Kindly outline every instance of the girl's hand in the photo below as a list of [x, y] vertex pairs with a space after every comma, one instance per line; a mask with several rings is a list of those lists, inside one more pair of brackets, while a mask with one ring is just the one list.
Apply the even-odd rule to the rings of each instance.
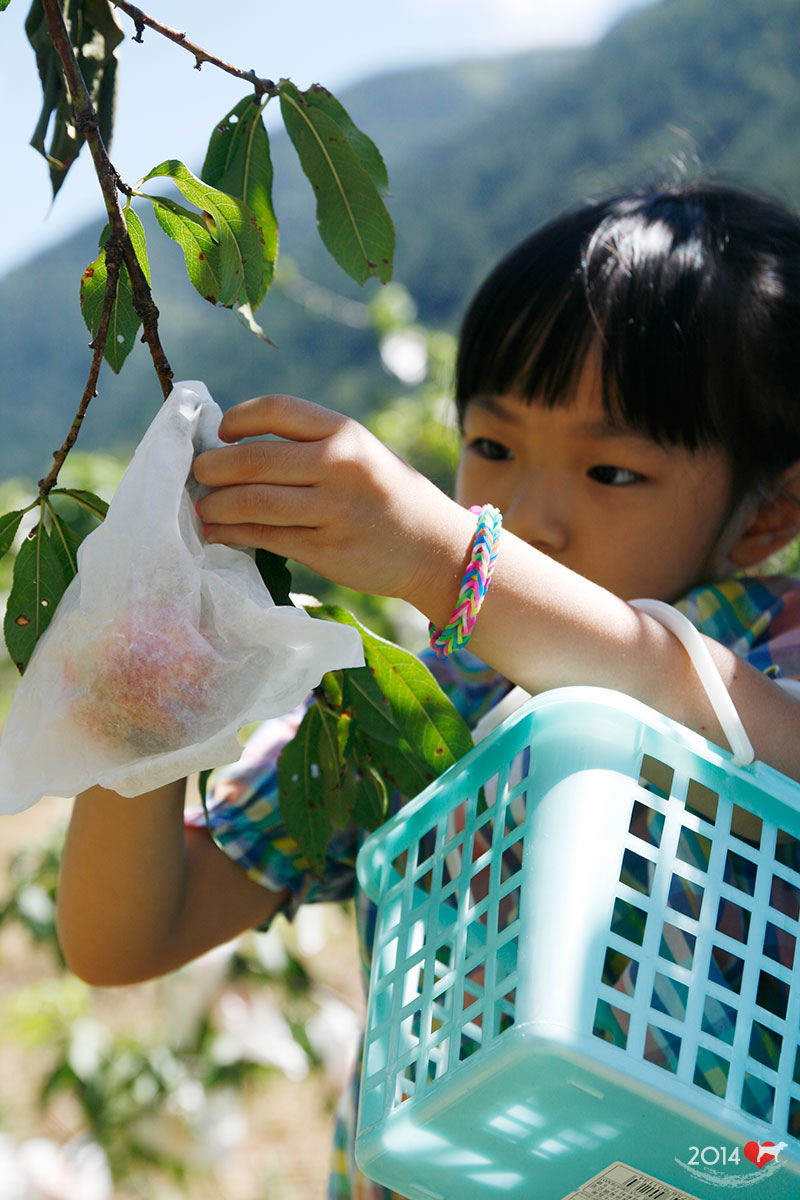
[[[402, 597], [427, 612], [449, 614], [474, 531], [475, 518], [399, 458], [356, 421], [305, 400], [273, 394], [248, 401], [226, 412], [218, 433], [222, 440], [238, 444], [205, 452], [196, 458], [193, 471], [199, 483], [213, 489], [197, 506], [208, 541], [264, 548], [305, 564], [327, 578], [358, 591]], [[273, 435], [270, 439], [240, 443], [240, 439]]]

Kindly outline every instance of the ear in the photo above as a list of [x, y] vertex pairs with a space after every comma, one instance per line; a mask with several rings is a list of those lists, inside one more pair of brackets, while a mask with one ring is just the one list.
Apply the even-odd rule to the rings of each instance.
[[800, 534], [800, 464], [796, 464], [779, 477], [775, 488], [765, 497], [758, 499], [749, 507], [741, 529], [728, 556], [730, 562], [739, 568], [754, 567], [781, 549]]

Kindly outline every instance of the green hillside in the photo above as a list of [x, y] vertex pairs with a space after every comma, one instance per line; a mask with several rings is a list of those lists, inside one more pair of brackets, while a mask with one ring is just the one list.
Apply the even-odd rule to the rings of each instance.
[[[604, 39], [587, 49], [545, 52], [445, 69], [400, 72], [364, 83], [341, 96], [353, 116], [379, 143], [387, 159], [392, 187], [390, 206], [398, 232], [396, 274], [414, 293], [424, 320], [453, 328], [475, 283], [500, 254], [552, 212], [583, 197], [646, 178], [699, 172], [759, 186], [800, 203], [800, 169], [794, 133], [800, 126], [800, 28], [795, 0], [663, 0], [622, 20]], [[314, 317], [278, 290], [268, 295], [259, 316], [279, 350], [259, 344], [229, 313], [213, 312], [187, 285], [178, 248], [165, 242], [153, 275], [165, 344], [177, 377], [203, 378], [223, 406], [262, 390], [289, 390], [362, 415], [389, 387], [369, 331]], [[47, 454], [66, 429], [87, 370], [86, 334], [76, 305], [79, 273], [96, 251], [96, 224], [0, 282], [0, 353], [5, 437], [0, 445], [0, 474], [42, 472]], [[275, 138], [276, 201], [284, 253], [296, 260], [305, 276], [361, 302], [374, 293], [374, 283], [359, 293], [329, 261], [315, 235], [311, 192], [284, 142]], [[81, 439], [84, 448], [129, 445], [139, 437], [159, 401], [144, 347], [137, 348], [118, 379], [107, 373]]]
[[400, 179], [393, 211], [404, 242], [400, 273], [414, 280], [424, 315], [435, 321], [449, 319], [485, 270], [504, 251], [557, 210], [586, 197], [654, 178], [675, 179], [698, 172], [763, 188], [800, 204], [800, 158], [796, 136], [800, 125], [800, 20], [795, 0], [666, 0], [628, 16], [578, 61], [565, 65], [556, 76], [520, 90], [473, 126], [468, 142], [455, 140], [421, 156]]

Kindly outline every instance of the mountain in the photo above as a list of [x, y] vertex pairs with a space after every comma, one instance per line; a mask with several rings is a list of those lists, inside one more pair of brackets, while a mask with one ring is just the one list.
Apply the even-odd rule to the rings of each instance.
[[545, 219], [578, 200], [657, 178], [671, 180], [699, 173], [760, 188], [795, 204], [800, 203], [800, 162], [795, 135], [800, 117], [800, 22], [794, 0], [666, 0], [626, 17], [576, 61], [565, 63], [554, 77], [534, 80], [475, 122], [468, 139], [455, 139], [423, 152], [398, 180], [393, 213], [403, 239], [400, 277], [414, 281], [423, 316], [432, 321], [451, 320], [488, 266]]
[[[793, 132], [800, 126], [800, 27], [794, 0], [665, 0], [630, 14], [593, 46], [379, 76], [341, 95], [354, 120], [378, 142], [388, 163], [392, 191], [389, 203], [398, 234], [395, 276], [410, 288], [427, 323], [454, 328], [474, 286], [496, 258], [548, 216], [587, 195], [607, 192], [647, 178], [701, 174], [742, 182], [800, 204], [800, 165]], [[177, 378], [203, 378], [222, 406], [267, 390], [290, 390], [361, 416], [390, 388], [369, 330], [313, 316], [282, 290], [270, 292], [258, 316], [279, 350], [254, 340], [229, 313], [214, 312], [190, 289], [179, 251], [148, 223], [156, 299], [162, 311], [162, 336]], [[0, 281], [0, 360], [3, 364], [2, 403], [6, 435], [0, 444], [0, 474], [43, 472], [46, 457], [68, 426], [88, 370], [87, 337], [77, 306], [78, 276], [96, 252], [97, 228], [88, 228]], [[302, 274], [348, 300], [367, 301], [378, 285], [358, 291], [328, 259], [314, 231], [313, 196], [284, 137], [273, 138], [282, 251], [296, 261]], [[91, 410], [79, 443], [85, 448], [130, 446], [141, 434], [160, 400], [144, 348], [138, 345], [119, 378], [101, 374], [101, 393]]]

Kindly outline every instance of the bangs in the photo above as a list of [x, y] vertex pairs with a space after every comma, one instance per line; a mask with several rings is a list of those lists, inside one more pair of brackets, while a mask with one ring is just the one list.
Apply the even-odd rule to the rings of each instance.
[[702, 312], [709, 271], [702, 246], [694, 236], [679, 242], [674, 229], [658, 220], [648, 226], [643, 237], [640, 215], [608, 214], [608, 205], [587, 211], [585, 221], [562, 230], [557, 222], [540, 232], [491, 274], [464, 320], [456, 372], [456, 400], [460, 414], [472, 396], [514, 394], [550, 407], [569, 403], [591, 348], [599, 350], [603, 405], [607, 415], [662, 444], [678, 444], [692, 449], [721, 440], [713, 404], [707, 404], [705, 350], [708, 334], [699, 339], [700, 326], [708, 327], [709, 315]]
[[795, 392], [798, 366], [797, 307], [797, 278], [789, 279], [786, 266], [790, 251], [795, 263], [800, 259], [800, 222], [785, 210], [730, 189], [697, 187], [675, 192], [636, 194], [585, 206], [545, 226], [503, 260], [482, 285], [463, 321], [456, 367], [456, 402], [460, 419], [472, 397], [513, 394], [548, 407], [569, 404], [590, 350], [598, 350], [603, 404], [608, 416], [663, 445], [679, 445], [692, 450], [717, 444], [727, 451], [738, 479], [766, 476], [800, 458], [800, 423]]

